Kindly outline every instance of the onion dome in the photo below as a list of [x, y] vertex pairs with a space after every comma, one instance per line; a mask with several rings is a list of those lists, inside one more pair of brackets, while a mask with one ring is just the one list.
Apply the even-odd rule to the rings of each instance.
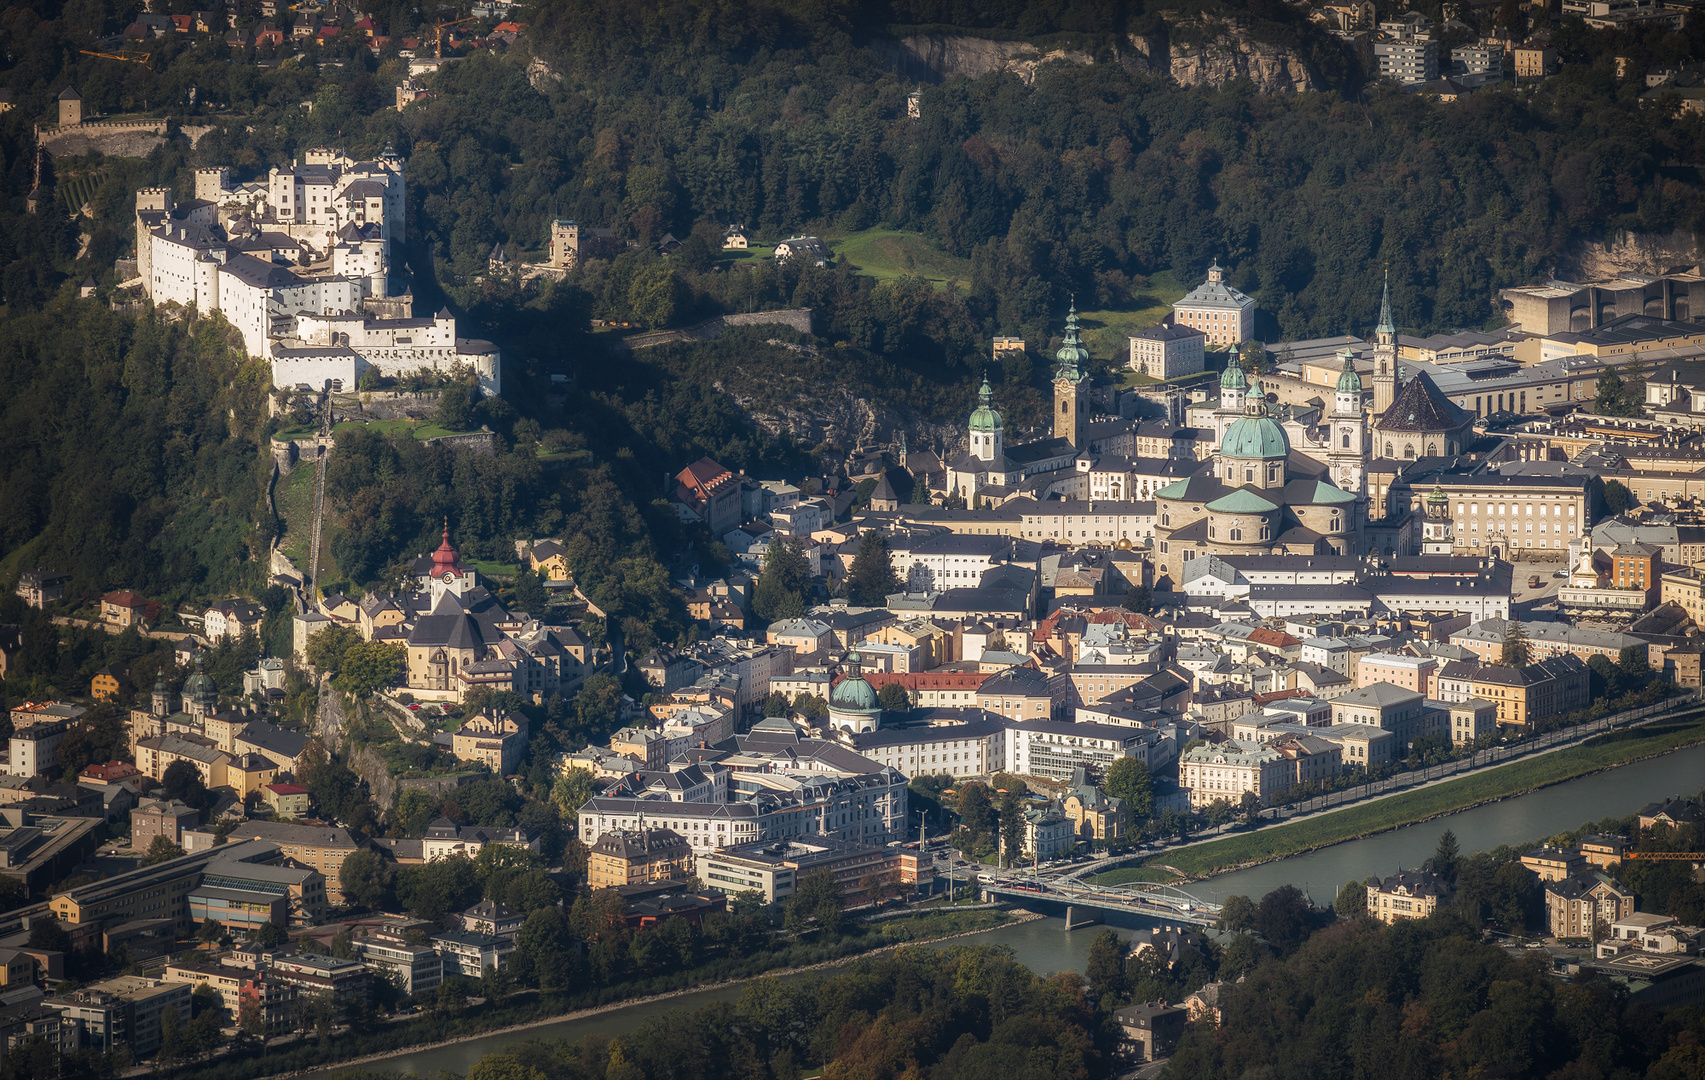
[[1338, 393], [1357, 394], [1362, 393], [1362, 384], [1359, 374], [1355, 371], [1353, 350], [1346, 349], [1340, 354], [1343, 361], [1343, 370], [1337, 381], [1336, 389]]
[[1000, 413], [992, 407], [992, 391], [985, 375], [979, 394], [979, 405], [970, 416], [969, 427], [971, 432], [990, 433], [1002, 431], [1003, 423]]

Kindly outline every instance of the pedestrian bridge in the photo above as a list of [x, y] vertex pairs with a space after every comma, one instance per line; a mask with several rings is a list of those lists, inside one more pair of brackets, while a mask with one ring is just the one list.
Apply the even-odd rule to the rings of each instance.
[[979, 888], [987, 896], [1013, 900], [1044, 899], [1068, 905], [1067, 928], [1073, 928], [1075, 915], [1087, 909], [1138, 915], [1171, 923], [1186, 923], [1208, 928], [1217, 922], [1221, 907], [1174, 886], [1150, 883], [1134, 883], [1112, 886], [1097, 886], [1078, 881], [1056, 881], [1015, 877], [979, 882]]

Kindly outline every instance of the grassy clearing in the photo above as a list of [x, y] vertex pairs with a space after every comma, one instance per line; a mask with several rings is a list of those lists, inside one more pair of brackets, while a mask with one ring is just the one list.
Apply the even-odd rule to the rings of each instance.
[[305, 572], [307, 565], [308, 546], [312, 525], [312, 507], [315, 482], [315, 469], [311, 463], [299, 463], [293, 472], [279, 483], [274, 494], [282, 529], [281, 544], [284, 554]]
[[848, 263], [859, 273], [880, 280], [892, 280], [907, 274], [914, 274], [938, 286], [952, 283], [964, 291], [970, 289], [970, 260], [953, 256], [937, 249], [921, 234], [892, 230], [872, 229], [829, 242], [838, 260]]
[[464, 561], [480, 573], [491, 578], [512, 578], [518, 571], [518, 563], [506, 563], [477, 559], [465, 559]]
[[1143, 866], [1121, 868], [1095, 875], [1091, 879], [1094, 884], [1107, 886], [1137, 883], [1174, 884], [1183, 880], [1180, 876], [1159, 867], [1149, 867]]
[[1127, 310], [1079, 310], [1079, 317], [1083, 340], [1092, 357], [1113, 357], [1122, 365], [1129, 355], [1129, 337], [1136, 332], [1154, 324], [1170, 313], [1171, 305], [1188, 292], [1169, 270], [1150, 276], [1150, 286], [1134, 297], [1134, 304]]
[[1165, 863], [1197, 878], [1241, 865], [1294, 854], [1375, 833], [1590, 773], [1605, 767], [1666, 752], [1705, 741], [1705, 717], [1610, 734], [1585, 744], [1442, 784], [1305, 821], [1208, 842], [1165, 854]]
[[387, 438], [398, 435], [410, 436], [422, 440], [449, 435], [471, 433], [448, 429], [432, 421], [390, 420], [372, 420], [368, 421], [347, 421], [337, 424], [333, 435], [356, 429], [365, 429]]

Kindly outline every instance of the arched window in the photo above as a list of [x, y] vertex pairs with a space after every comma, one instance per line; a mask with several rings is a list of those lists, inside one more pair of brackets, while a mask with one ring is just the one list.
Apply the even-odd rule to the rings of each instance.
[[1415, 448], [1413, 444], [1407, 444], [1405, 448], [1404, 456], [1406, 460], [1413, 460], [1415, 457]]
[[1341, 530], [1341, 518], [1335, 511], [1330, 520], [1330, 529], [1335, 532]]
[[1170, 526], [1170, 517], [1169, 513], [1162, 513], [1160, 522], [1162, 526]]
[[1230, 539], [1233, 541], [1242, 541], [1242, 530], [1239, 528], [1234, 528], [1230, 530]]
[[1208, 526], [1208, 537], [1211, 539], [1216, 537], [1216, 530], [1214, 525], [1211, 522]]
[[1393, 444], [1388, 441], [1385, 448], [1385, 455], [1388, 459], [1394, 457], [1394, 451]]
[[1350, 435], [1347, 430], [1342, 433], [1342, 447], [1346, 449], [1350, 448]]
[[1438, 456], [1439, 451], [1436, 443], [1429, 443], [1427, 449], [1427, 456]]
[[1262, 524], [1260, 531], [1260, 540], [1266, 540], [1270, 539], [1270, 526], [1266, 524]]

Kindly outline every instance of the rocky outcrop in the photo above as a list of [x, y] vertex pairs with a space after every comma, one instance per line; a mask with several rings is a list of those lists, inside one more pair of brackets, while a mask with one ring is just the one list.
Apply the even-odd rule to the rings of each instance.
[[1056, 49], [1047, 51], [1023, 41], [1001, 41], [961, 35], [919, 34], [894, 39], [881, 37], [871, 46], [906, 78], [921, 82], [937, 83], [961, 74], [972, 79], [996, 71], [1012, 72], [1028, 85], [1033, 81], [1038, 68], [1052, 61], [1084, 65], [1095, 62], [1090, 55], [1079, 51]]
[[1561, 261], [1556, 275], [1567, 280], [1588, 281], [1607, 279], [1630, 273], [1659, 275], [1680, 270], [1691, 270], [1702, 261], [1698, 238], [1690, 233], [1679, 230], [1668, 234], [1624, 232], [1600, 240], [1582, 242]]
[[[1130, 35], [1130, 50], [1119, 49], [1117, 62], [1171, 77], [1182, 86], [1217, 86], [1246, 78], [1263, 93], [1287, 93], [1321, 89], [1321, 80], [1295, 51], [1252, 40], [1248, 33], [1230, 22], [1204, 17], [1177, 26], [1176, 33], [1149, 37]], [[1053, 62], [1091, 65], [1096, 58], [1082, 51], [1062, 49], [1047, 50], [1023, 41], [1001, 41], [962, 35], [927, 34], [875, 40], [871, 46], [905, 78], [934, 84], [961, 74], [971, 79], [995, 71], [1009, 71], [1030, 84], [1041, 66]]]
[[1181, 86], [1219, 86], [1243, 79], [1249, 80], [1261, 93], [1290, 93], [1321, 89], [1318, 80], [1300, 56], [1291, 50], [1254, 41], [1245, 30], [1227, 21], [1204, 17], [1174, 28], [1164, 37], [1130, 36], [1135, 59], [1148, 70], [1168, 75]]
[[844, 389], [822, 388], [808, 394], [803, 387], [793, 400], [779, 406], [771, 393], [761, 405], [753, 394], [719, 384], [715, 387], [727, 393], [752, 424], [775, 436], [809, 447], [828, 442], [850, 452], [859, 448], [896, 448], [902, 443], [912, 451], [929, 450], [945, 456], [964, 449], [965, 437], [962, 427], [929, 420], [912, 410], [869, 401]]

